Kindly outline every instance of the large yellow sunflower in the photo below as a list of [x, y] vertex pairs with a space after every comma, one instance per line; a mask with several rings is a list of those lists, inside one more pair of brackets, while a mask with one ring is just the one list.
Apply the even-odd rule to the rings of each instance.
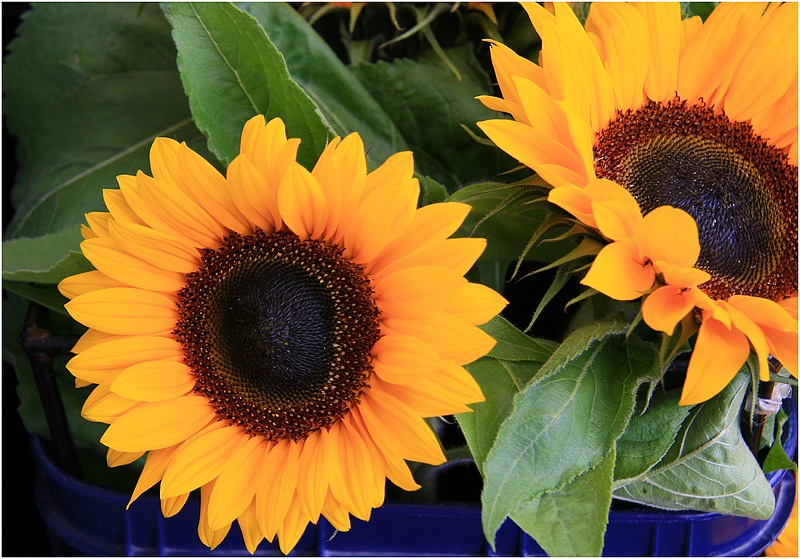
[[77, 344], [68, 367], [80, 385], [97, 384], [82, 410], [87, 419], [110, 424], [103, 437], [112, 467], [148, 454], [131, 502], [159, 481], [163, 514], [177, 514], [193, 490], [200, 488], [201, 514], [198, 531], [203, 543], [214, 549], [237, 519], [251, 553], [262, 539], [278, 538], [282, 551], [290, 552], [307, 526], [323, 515], [339, 530], [349, 530], [349, 514], [364, 520], [383, 502], [386, 477], [404, 490], [418, 489], [405, 460], [436, 464], [446, 460], [436, 437], [424, 418], [470, 410], [465, 404], [483, 400], [481, 389], [462, 366], [488, 353], [495, 341], [476, 326], [493, 318], [507, 303], [500, 295], [463, 277], [485, 248], [484, 239], [450, 238], [471, 208], [454, 202], [417, 208], [419, 189], [410, 152], [398, 153], [367, 174], [363, 143], [357, 133], [330, 141], [311, 173], [294, 161], [299, 140], [287, 139], [283, 122], [258, 116], [244, 125], [240, 155], [231, 163], [226, 178], [184, 144], [159, 137], [150, 153], [152, 175], [119, 176], [119, 189], [103, 191], [108, 212], [88, 213], [81, 249], [97, 270], [66, 278], [58, 287], [70, 300], [66, 310], [89, 329]]
[[583, 283], [616, 299], [630, 300], [645, 296], [643, 318], [652, 328], [671, 334], [679, 321], [689, 328], [700, 324], [681, 400], [684, 404], [701, 402], [720, 392], [741, 367], [752, 350], [758, 355], [762, 380], [768, 378], [767, 358], [772, 354], [797, 377], [797, 4], [721, 3], [704, 23], [697, 17], [682, 20], [679, 3], [592, 3], [584, 28], [568, 6], [558, 3], [549, 10], [535, 4], [523, 4], [543, 43], [538, 65], [526, 60], [503, 45], [492, 42], [492, 58], [502, 98], [480, 97], [484, 105], [514, 118], [478, 123], [498, 146], [529, 167], [552, 186], [548, 198], [612, 241], [598, 255]]

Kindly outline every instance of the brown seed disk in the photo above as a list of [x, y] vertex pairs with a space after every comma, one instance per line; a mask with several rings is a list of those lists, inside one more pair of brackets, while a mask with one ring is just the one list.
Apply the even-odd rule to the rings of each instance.
[[288, 438], [299, 441], [318, 428], [328, 428], [357, 404], [371, 373], [371, 349], [380, 337], [379, 315], [369, 280], [362, 267], [342, 257], [342, 249], [316, 240], [302, 240], [291, 232], [266, 233], [259, 231], [246, 237], [232, 232], [217, 250], [204, 249], [201, 268], [187, 276], [187, 284], [178, 294], [179, 319], [174, 333], [184, 349], [185, 361], [197, 377], [195, 389], [215, 406], [219, 419], [239, 425], [250, 434], [273, 440]]
[[797, 188], [798, 182], [797, 167], [790, 164], [786, 155], [756, 134], [749, 123], [735, 122], [701, 102], [691, 105], [677, 98], [668, 103], [651, 102], [634, 111], [621, 112], [595, 139], [595, 170], [598, 177], [613, 180], [631, 192], [645, 215], [657, 207], [667, 205], [683, 209], [694, 218], [698, 226], [701, 251], [696, 266], [711, 274], [712, 279], [700, 286], [713, 299], [725, 299], [738, 293], [780, 301], [797, 291]]

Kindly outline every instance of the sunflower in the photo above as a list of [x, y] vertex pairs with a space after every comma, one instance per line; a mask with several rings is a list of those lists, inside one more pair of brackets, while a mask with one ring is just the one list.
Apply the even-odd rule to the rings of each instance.
[[547, 198], [590, 227], [597, 228], [609, 242], [597, 256], [583, 283], [618, 300], [644, 299], [642, 315], [649, 327], [671, 334], [680, 321], [687, 328], [699, 328], [680, 403], [689, 404], [707, 400], [725, 387], [753, 350], [758, 355], [761, 379], [769, 379], [767, 360], [771, 353], [797, 377], [797, 4], [721, 3], [704, 23], [697, 17], [682, 20], [679, 3], [594, 3], [583, 27], [568, 5], [556, 4], [549, 10], [535, 4], [523, 4], [542, 41], [539, 65], [519, 56], [503, 45], [492, 41], [491, 55], [502, 97], [479, 97], [488, 108], [512, 115], [510, 119], [484, 121], [478, 124], [495, 144], [533, 170], [552, 187]]
[[500, 295], [463, 277], [485, 248], [484, 239], [450, 238], [471, 209], [462, 203], [441, 203], [417, 209], [419, 189], [410, 152], [398, 153], [367, 174], [363, 143], [357, 133], [330, 141], [311, 173], [294, 161], [299, 140], [286, 138], [283, 121], [254, 117], [244, 126], [240, 152], [224, 176], [184, 144], [158, 137], [150, 152], [152, 175], [119, 176], [119, 188], [103, 191], [107, 212], [88, 213], [81, 249], [96, 270], [69, 277], [60, 284], [70, 315], [89, 328], [78, 342], [68, 366], [79, 386], [97, 384], [81, 411], [88, 420], [110, 424], [100, 441], [108, 447], [108, 465], [127, 464], [147, 453], [131, 502], [159, 481], [163, 514], [176, 515], [193, 490], [200, 488], [201, 510], [198, 535], [212, 549], [221, 542], [236, 519], [251, 553], [263, 539], [278, 537], [281, 550], [288, 554], [309, 524], [324, 516], [341, 532], [350, 528], [350, 514], [365, 521], [383, 503], [386, 478], [405, 490], [418, 489], [406, 461], [439, 464], [446, 460], [436, 436], [424, 418], [469, 411], [467, 404], [483, 400], [481, 389], [462, 366], [486, 354], [496, 342], [476, 326], [493, 318], [507, 303]]

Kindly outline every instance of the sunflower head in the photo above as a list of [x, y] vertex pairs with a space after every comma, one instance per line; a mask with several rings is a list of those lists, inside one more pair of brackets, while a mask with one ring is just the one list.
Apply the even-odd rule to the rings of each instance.
[[60, 285], [69, 313], [88, 328], [68, 366], [79, 385], [98, 384], [82, 408], [84, 417], [110, 425], [101, 441], [109, 447], [109, 465], [126, 464], [147, 453], [147, 459], [132, 499], [159, 482], [163, 513], [176, 515], [192, 490], [201, 489], [200, 538], [213, 549], [237, 519], [251, 553], [262, 539], [278, 538], [283, 552], [291, 551], [306, 527], [324, 515], [338, 530], [349, 530], [351, 515], [366, 520], [383, 501], [386, 478], [408, 491], [417, 488], [405, 460], [436, 464], [445, 461], [441, 447], [424, 418], [467, 411], [467, 404], [483, 400], [480, 388], [462, 366], [488, 353], [495, 341], [476, 326], [493, 318], [506, 304], [500, 295], [463, 277], [485, 248], [484, 239], [450, 238], [470, 211], [467, 205], [446, 202], [417, 209], [419, 190], [410, 153], [399, 153], [367, 174], [363, 143], [357, 134], [332, 140], [310, 172], [295, 162], [298, 141], [286, 138], [284, 124], [258, 116], [244, 126], [240, 153], [223, 176], [184, 144], [161, 138], [154, 142], [150, 156], [152, 175], [119, 176], [119, 189], [103, 193], [108, 211], [89, 214], [81, 248], [96, 270], [67, 278]]
[[797, 376], [797, 316], [785, 307], [797, 294], [797, 5], [720, 4], [704, 23], [698, 17], [682, 20], [679, 3], [593, 3], [584, 27], [568, 7], [558, 3], [549, 10], [535, 4], [524, 5], [543, 43], [538, 65], [520, 57], [503, 45], [493, 44], [492, 57], [502, 98], [480, 98], [490, 108], [511, 114], [513, 120], [491, 120], [478, 124], [497, 145], [535, 171], [552, 186], [548, 199], [600, 233], [608, 245], [598, 254], [583, 282], [615, 299], [644, 299], [643, 318], [651, 327], [669, 334], [685, 318], [700, 325], [682, 403], [697, 403], [718, 393], [740, 368], [752, 350], [758, 355], [762, 379], [768, 378], [767, 356], [773, 355]]

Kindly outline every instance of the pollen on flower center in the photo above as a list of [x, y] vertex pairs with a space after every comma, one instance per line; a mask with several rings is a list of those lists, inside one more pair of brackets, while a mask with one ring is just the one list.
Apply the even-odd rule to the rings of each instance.
[[195, 390], [207, 397], [215, 407], [219, 418], [242, 426], [247, 432], [274, 440], [285, 438], [300, 440], [314, 430], [330, 426], [356, 405], [371, 373], [371, 350], [381, 334], [370, 284], [361, 267], [341, 257], [341, 249], [316, 240], [304, 241], [291, 232], [266, 233], [260, 231], [245, 237], [232, 232], [218, 250], [205, 249], [201, 269], [188, 275], [187, 285], [178, 293], [179, 318], [175, 332], [184, 349], [185, 359], [196, 375]]
[[711, 273], [712, 279], [699, 286], [714, 299], [724, 299], [736, 293], [779, 300], [793, 294], [797, 285], [797, 167], [789, 165], [786, 155], [755, 134], [750, 124], [733, 121], [703, 104], [688, 105], [677, 99], [667, 104], [652, 102], [637, 110], [621, 113], [598, 135], [595, 150], [596, 176], [615, 181], [630, 191], [645, 214], [660, 206], [668, 205], [682, 209], [691, 215], [697, 223], [701, 248], [697, 267]]

